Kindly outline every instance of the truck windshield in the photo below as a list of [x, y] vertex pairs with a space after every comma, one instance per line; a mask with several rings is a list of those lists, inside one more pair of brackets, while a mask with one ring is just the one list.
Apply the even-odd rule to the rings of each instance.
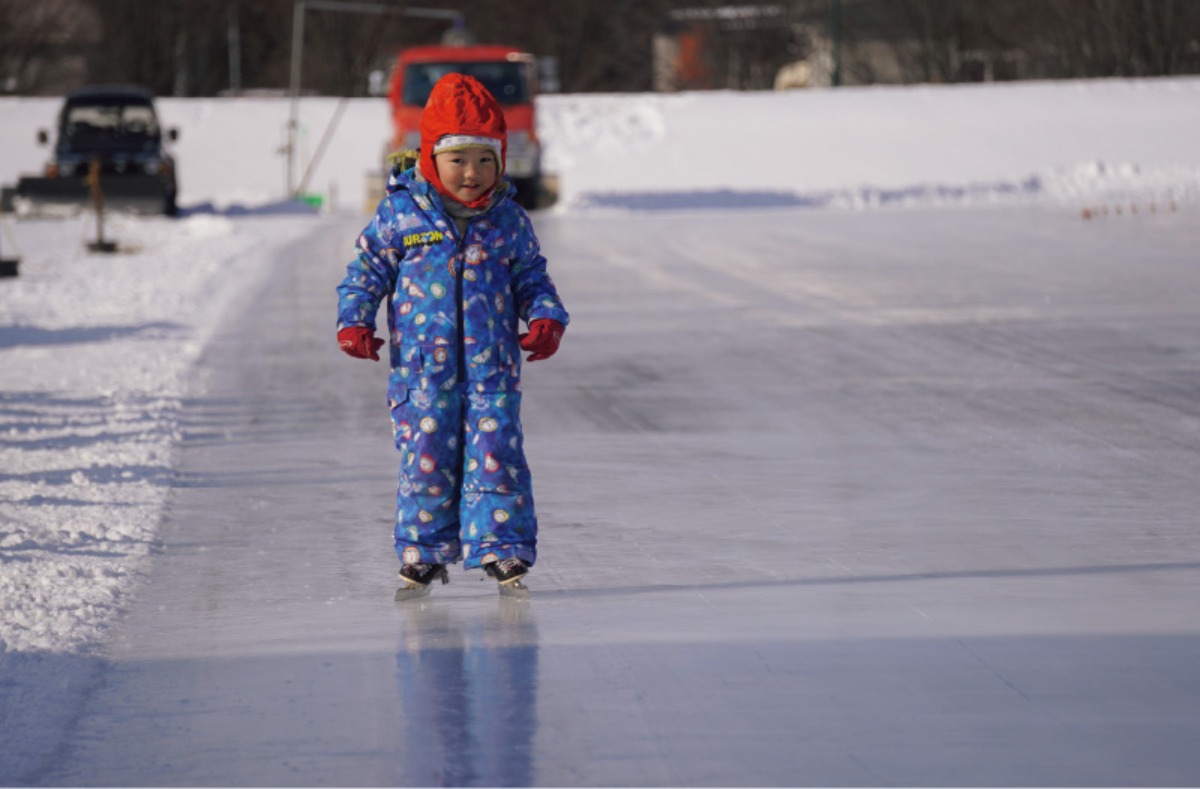
[[480, 62], [419, 63], [407, 65], [404, 76], [403, 104], [411, 106], [424, 106], [435, 83], [448, 73], [461, 73], [476, 78], [491, 92], [501, 106], [507, 106], [529, 103], [529, 92], [522, 65], [516, 62], [502, 61]]
[[155, 113], [151, 106], [140, 104], [73, 104], [66, 108], [63, 116], [62, 131], [64, 136], [75, 141], [83, 141], [135, 136], [153, 137], [160, 133]]

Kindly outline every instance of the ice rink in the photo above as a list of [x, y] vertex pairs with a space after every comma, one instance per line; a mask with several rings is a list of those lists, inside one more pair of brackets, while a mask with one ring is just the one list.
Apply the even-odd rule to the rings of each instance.
[[780, 211], [537, 217], [538, 231], [573, 319], [558, 357], [526, 368], [524, 417], [542, 532], [529, 602], [500, 600], [491, 581], [458, 570], [424, 602], [397, 604], [390, 531], [397, 463], [384, 399], [385, 367], [343, 357], [333, 344], [334, 290], [360, 222], [324, 223], [277, 262], [271, 287], [206, 350], [186, 425], [162, 550], [118, 631], [104, 674], [43, 785], [1187, 785], [1200, 783], [1200, 550], [1196, 510], [1200, 460], [1200, 231], [1193, 212], [1087, 222], [1061, 209], [1023, 207], [989, 210]]

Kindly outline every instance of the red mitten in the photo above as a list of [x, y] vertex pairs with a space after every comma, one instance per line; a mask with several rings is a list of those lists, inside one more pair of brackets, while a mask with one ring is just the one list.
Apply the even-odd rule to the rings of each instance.
[[373, 330], [367, 327], [346, 327], [338, 331], [337, 337], [341, 350], [351, 356], [357, 358], [379, 360], [378, 349], [384, 345], [384, 341], [374, 336]]
[[559, 322], [552, 319], [536, 319], [530, 323], [528, 333], [520, 334], [518, 338], [522, 349], [532, 352], [527, 361], [536, 361], [549, 358], [557, 351], [564, 331], [564, 326]]

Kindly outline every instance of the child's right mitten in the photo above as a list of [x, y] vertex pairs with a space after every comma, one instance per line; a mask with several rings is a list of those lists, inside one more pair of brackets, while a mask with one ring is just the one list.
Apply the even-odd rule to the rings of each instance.
[[384, 341], [374, 336], [373, 330], [367, 327], [354, 326], [340, 329], [337, 335], [340, 349], [352, 357], [379, 361], [378, 349], [384, 345]]

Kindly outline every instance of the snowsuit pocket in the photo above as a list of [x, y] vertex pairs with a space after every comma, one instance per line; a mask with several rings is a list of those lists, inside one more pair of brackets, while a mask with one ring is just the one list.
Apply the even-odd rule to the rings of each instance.
[[500, 343], [492, 345], [478, 346], [472, 352], [468, 352], [467, 357], [468, 381], [482, 385], [481, 391], [506, 391], [513, 388], [520, 371], [514, 361], [511, 348], [507, 344]]

